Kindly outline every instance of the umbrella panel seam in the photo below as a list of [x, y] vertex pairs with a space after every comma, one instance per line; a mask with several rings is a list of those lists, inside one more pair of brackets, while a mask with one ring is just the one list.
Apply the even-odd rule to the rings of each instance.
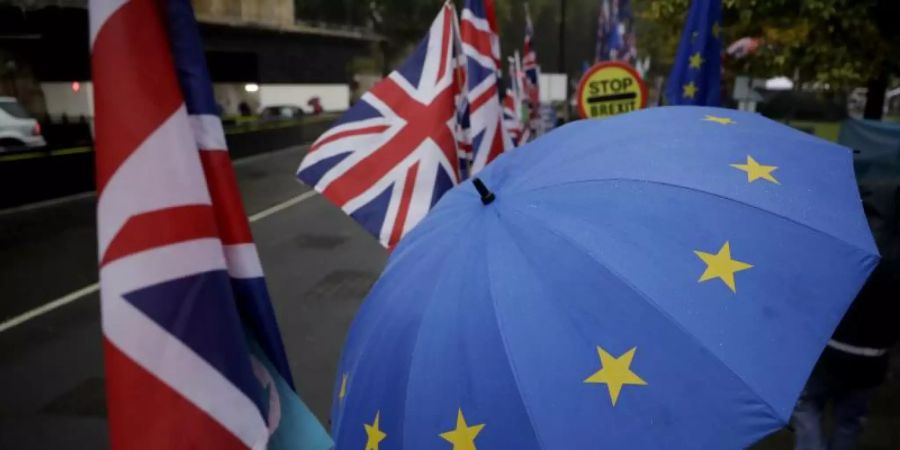
[[586, 249], [582, 248], [579, 244], [561, 233], [545, 221], [530, 215], [521, 210], [515, 209], [522, 216], [532, 219], [533, 223], [541, 224], [543, 228], [553, 235], [566, 242], [578, 251], [585, 255], [603, 270], [605, 270], [633, 291], [672, 323], [691, 341], [697, 343], [699, 348], [730, 373], [753, 394], [759, 398], [761, 402], [780, 423], [786, 424], [790, 418], [782, 417], [772, 405], [745, 379], [736, 372], [703, 344], [697, 337], [692, 334], [677, 320], [670, 314], [664, 310], [647, 294], [636, 286], [627, 278], [610, 267], [601, 259]]
[[815, 228], [808, 224], [776, 212], [767, 210], [760, 207], [741, 200], [735, 199], [727, 196], [690, 187], [662, 181], [650, 180], [644, 180], [632, 178], [603, 178], [605, 179], [583, 180], [577, 180], [520, 191], [511, 195], [520, 195], [532, 192], [554, 189], [554, 188], [576, 184], [604, 183], [613, 182], [627, 182], [651, 184], [680, 189], [718, 198], [735, 203], [742, 206], [763, 212], [769, 216], [781, 219], [812, 231], [816, 233], [860, 251], [865, 254], [872, 255], [871, 250], [862, 248], [835, 235], [829, 232]]

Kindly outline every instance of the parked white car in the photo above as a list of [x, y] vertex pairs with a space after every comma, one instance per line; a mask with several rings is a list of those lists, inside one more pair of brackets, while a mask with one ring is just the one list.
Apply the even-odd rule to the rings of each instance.
[[41, 147], [47, 145], [41, 133], [41, 128], [39, 122], [30, 116], [13, 97], [0, 97], [0, 152]]

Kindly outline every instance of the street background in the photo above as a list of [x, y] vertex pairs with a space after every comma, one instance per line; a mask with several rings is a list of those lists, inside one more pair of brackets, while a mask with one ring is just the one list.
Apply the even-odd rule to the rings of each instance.
[[[356, 310], [383, 268], [389, 253], [357, 223], [294, 177], [309, 144], [343, 112], [408, 54], [440, 7], [441, 0], [258, 0], [194, 0], [206, 54], [237, 175], [299, 393], [327, 428], [340, 349]], [[86, 0], [47, 1], [0, 4], [0, 96], [19, 104], [36, 122], [46, 144], [27, 148], [0, 137], [0, 449], [108, 448], [97, 277], [96, 198], [93, 191], [93, 111]], [[843, 120], [865, 117], [900, 123], [899, 30], [889, 0], [828, 0], [800, 2], [734, 0], [726, 13], [725, 44], [746, 37], [761, 40], [754, 56], [726, 59], [723, 81], [725, 106], [754, 108], [762, 114], [828, 140], [837, 141]], [[584, 69], [595, 62], [598, 13], [602, 0], [531, 0], [529, 5], [536, 36], [534, 45], [542, 70], [542, 101], [564, 121], [576, 118], [567, 100]], [[689, 0], [632, 0], [638, 64], [650, 88], [650, 105], [655, 105], [672, 62]], [[886, 383], [879, 388], [861, 443], [862, 450], [900, 449], [900, 361], [895, 357]], [[503, 57], [521, 48], [525, 17], [524, 0], [496, 0]], [[754, 448], [771, 450], [792, 449], [792, 432], [783, 429]], [[733, 99], [739, 79], [747, 84], [745, 100]]]

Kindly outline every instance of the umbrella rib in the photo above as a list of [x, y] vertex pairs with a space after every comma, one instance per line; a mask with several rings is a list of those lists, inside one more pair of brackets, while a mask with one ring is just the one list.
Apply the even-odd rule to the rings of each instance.
[[[419, 349], [419, 336], [423, 329], [424, 320], [419, 320], [414, 339], [416, 343], [409, 352], [409, 364], [410, 370], [407, 376], [406, 385], [403, 390], [403, 419], [410, 410], [409, 404], [412, 400], [409, 394], [412, 376], [412, 368], [416, 359], [417, 352]], [[465, 220], [465, 225], [457, 227], [457, 235], [451, 239], [447, 239], [446, 242], [459, 242], [460, 238], [471, 223], [478, 219], [476, 215]], [[466, 247], [460, 245], [452, 247], [442, 260], [441, 272], [453, 258], [450, 257], [455, 253], [461, 251]], [[422, 310], [422, 318], [426, 317], [431, 309], [437, 303], [433, 301], [434, 295], [429, 295], [424, 298], [430, 299]], [[402, 442], [406, 443], [406, 432], [401, 424], [401, 436]], [[424, 230], [425, 233], [437, 232], [445, 228], [443, 227], [438, 227], [431, 230]], [[437, 292], [441, 283], [435, 283], [432, 288], [432, 293]], [[396, 258], [391, 257], [391, 261], [400, 260], [399, 256]], [[419, 238], [426, 235], [422, 234]]]
[[[528, 418], [533, 433], [538, 442], [538, 447], [542, 449], [547, 449], [539, 432], [534, 419], [527, 405], [524, 394], [521, 389], [522, 384], [519, 381], [518, 371], [514, 362], [510, 355], [509, 345], [505, 336], [502, 331], [501, 318], [497, 312], [495, 288], [490, 276], [490, 272], [488, 272], [487, 282], [491, 308], [494, 314], [494, 318], [497, 325], [498, 334], [503, 345], [504, 355], [510, 368], [513, 377], [516, 384], [516, 391], [522, 403], [525, 414]], [[492, 211], [498, 217], [497, 224], [502, 223], [501, 214], [496, 210]], [[490, 251], [486, 251], [486, 264], [489, 268]], [[517, 246], [520, 250], [523, 250], [513, 238], [513, 245]]]
[[522, 210], [515, 209], [518, 214], [532, 219], [533, 223], [540, 225], [551, 234], [568, 243], [574, 248], [585, 255], [599, 266], [636, 293], [655, 309], [672, 323], [690, 340], [696, 343], [701, 350], [710, 356], [712, 360], [721, 365], [746, 387], [750, 392], [757, 396], [774, 417], [780, 420], [783, 424], [788, 422], [789, 417], [782, 417], [766, 398], [762, 395], [741, 376], [705, 346], [697, 337], [692, 334], [677, 320], [657, 304], [652, 298], [623, 275], [614, 270], [599, 257], [581, 246], [575, 241], [557, 230], [548, 222], [526, 212]]
[[[842, 145], [831, 142], [824, 141], [814, 136], [798, 131], [787, 125], [775, 121], [775, 125], [791, 133], [779, 137], [779, 139], [800, 146], [812, 144], [821, 147], [820, 151], [841, 151], [852, 157], [851, 150]], [[634, 144], [636, 139], [640, 139], [646, 136], [646, 133], [638, 132], [632, 132], [626, 135], [620, 135], [616, 138], [609, 138], [602, 143], [605, 149], [617, 149], [625, 145]], [[530, 180], [534, 174], [543, 172], [547, 166], [543, 163], [552, 156], [546, 156], [532, 162], [530, 169], [518, 168], [523, 171], [516, 174], [518, 179], [525, 180]], [[654, 142], [663, 140], [676, 138], [683, 139], [682, 132], [669, 133], [664, 128], [663, 132], [658, 131], [652, 137]], [[731, 134], [737, 137], [744, 138], [752, 141], [760, 137], [758, 132], [732, 130]], [[554, 144], [554, 148], [563, 148], [578, 144], [580, 137], [574, 136]], [[553, 163], [578, 163], [582, 155], [576, 155]], [[615, 130], [612, 122], [615, 118], [604, 119], [604, 126], [608, 125], [610, 129]], [[548, 155], [557, 154], [553, 151], [544, 153]], [[564, 126], [578, 126], [573, 123]], [[621, 129], [615, 131], [621, 134]]]
[[583, 180], [577, 180], [520, 191], [517, 195], [526, 193], [552, 189], [559, 187], [577, 184], [604, 183], [613, 182], [628, 182], [652, 184], [675, 188], [699, 193], [704, 195], [718, 198], [732, 202], [753, 209], [760, 211], [770, 216], [779, 218], [827, 237], [832, 240], [840, 242], [864, 253], [871, 254], [871, 250], [867, 250], [830, 233], [813, 227], [810, 225], [776, 212], [767, 210], [759, 206], [752, 204], [720, 194], [701, 190], [697, 188], [661, 181], [653, 180], [646, 180], [631, 178], [603, 178], [605, 179]]

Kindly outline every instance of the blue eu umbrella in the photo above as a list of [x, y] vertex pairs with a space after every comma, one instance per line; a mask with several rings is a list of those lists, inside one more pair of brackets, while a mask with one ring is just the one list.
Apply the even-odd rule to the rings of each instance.
[[334, 393], [332, 424], [337, 448], [374, 450], [481, 449], [735, 449], [745, 447], [785, 424], [812, 366], [840, 318], [878, 259], [855, 185], [850, 151], [753, 114], [715, 108], [672, 107], [651, 109], [603, 120], [575, 122], [501, 157], [479, 175], [481, 180], [453, 189], [394, 252], [385, 271], [360, 309], [344, 348]]

